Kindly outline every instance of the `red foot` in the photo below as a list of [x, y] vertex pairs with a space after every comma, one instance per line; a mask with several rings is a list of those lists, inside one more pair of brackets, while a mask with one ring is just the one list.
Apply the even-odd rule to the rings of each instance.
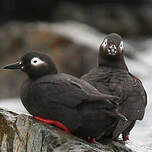
[[34, 116], [33, 118], [42, 122], [44, 122], [44, 123], [53, 125], [59, 128], [64, 130], [65, 132], [70, 133], [73, 131], [69, 129], [60, 122], [55, 120], [46, 119], [39, 117]]
[[95, 143], [95, 138], [93, 138], [87, 137], [86, 140], [90, 143]]
[[126, 136], [125, 139], [125, 141], [129, 140], [129, 136]]

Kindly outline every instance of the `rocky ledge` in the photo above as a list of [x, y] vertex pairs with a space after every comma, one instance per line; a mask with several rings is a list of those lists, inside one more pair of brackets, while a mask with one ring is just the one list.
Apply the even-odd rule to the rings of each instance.
[[35, 120], [30, 116], [23, 114], [18, 115], [18, 114], [2, 109], [0, 109], [0, 151], [3, 152], [121, 152], [132, 152], [132, 150], [127, 147], [123, 144], [122, 144], [115, 142], [105, 145], [98, 143], [91, 144], [81, 139], [70, 134], [68, 134], [59, 129], [52, 126], [46, 125]]

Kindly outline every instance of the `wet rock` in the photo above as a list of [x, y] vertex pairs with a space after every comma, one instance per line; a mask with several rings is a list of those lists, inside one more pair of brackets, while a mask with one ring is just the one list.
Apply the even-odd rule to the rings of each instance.
[[111, 143], [107, 145], [103, 145], [99, 143], [91, 144], [90, 144], [83, 140], [70, 134], [68, 134], [52, 126], [50, 126], [40, 123], [36, 121], [30, 116], [29, 116], [22, 114], [18, 115], [14, 113], [1, 109], [0, 110], [0, 151], [3, 152], [121, 152], [132, 152], [132, 150], [128, 148], [124, 145], [116, 142]]

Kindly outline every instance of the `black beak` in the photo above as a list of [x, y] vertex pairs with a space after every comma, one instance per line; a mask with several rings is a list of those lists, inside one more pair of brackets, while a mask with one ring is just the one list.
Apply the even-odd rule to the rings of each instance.
[[117, 49], [115, 45], [111, 45], [108, 50], [109, 55], [115, 55], [117, 53]]
[[10, 70], [17, 69], [21, 69], [23, 66], [21, 62], [17, 62], [12, 64], [7, 65], [4, 67], [2, 68], [7, 69], [12, 69]]

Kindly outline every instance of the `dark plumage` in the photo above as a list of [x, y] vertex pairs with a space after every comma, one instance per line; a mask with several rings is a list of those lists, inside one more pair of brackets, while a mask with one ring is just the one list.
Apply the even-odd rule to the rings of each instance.
[[125, 117], [118, 112], [117, 111], [117, 105], [119, 101], [119, 98], [110, 95], [106, 95], [99, 92], [92, 86], [88, 83], [84, 81], [67, 74], [62, 73], [58, 73], [55, 65], [49, 56], [40, 53], [34, 52], [29, 52], [22, 57], [19, 62], [3, 67], [6, 69], [20, 69], [26, 73], [27, 73], [28, 77], [24, 82], [21, 89], [21, 99], [23, 104], [30, 114], [34, 116], [41, 117], [45, 119], [49, 119], [56, 120], [62, 123], [71, 130], [74, 134], [79, 135], [84, 137], [88, 137], [88, 136], [92, 138], [97, 136], [100, 134], [105, 134], [107, 128], [111, 125], [111, 121], [114, 121], [118, 119], [122, 119], [125, 120]]
[[107, 36], [102, 43], [100, 47], [99, 52], [98, 66], [93, 69], [88, 73], [80, 78], [88, 82], [96, 88], [101, 92], [107, 94], [113, 95], [121, 98], [120, 102], [119, 109], [121, 113], [125, 115], [128, 120], [129, 121], [125, 122], [121, 120], [119, 120], [117, 124], [114, 128], [112, 135], [111, 133], [112, 138], [116, 138], [122, 133], [123, 137], [123, 141], [129, 134], [129, 133], [134, 126], [136, 120], [142, 120], [145, 112], [145, 108], [147, 103], [147, 96], [142, 84], [140, 80], [129, 72], [124, 59], [124, 51], [122, 38], [117, 34], [112, 33]]

